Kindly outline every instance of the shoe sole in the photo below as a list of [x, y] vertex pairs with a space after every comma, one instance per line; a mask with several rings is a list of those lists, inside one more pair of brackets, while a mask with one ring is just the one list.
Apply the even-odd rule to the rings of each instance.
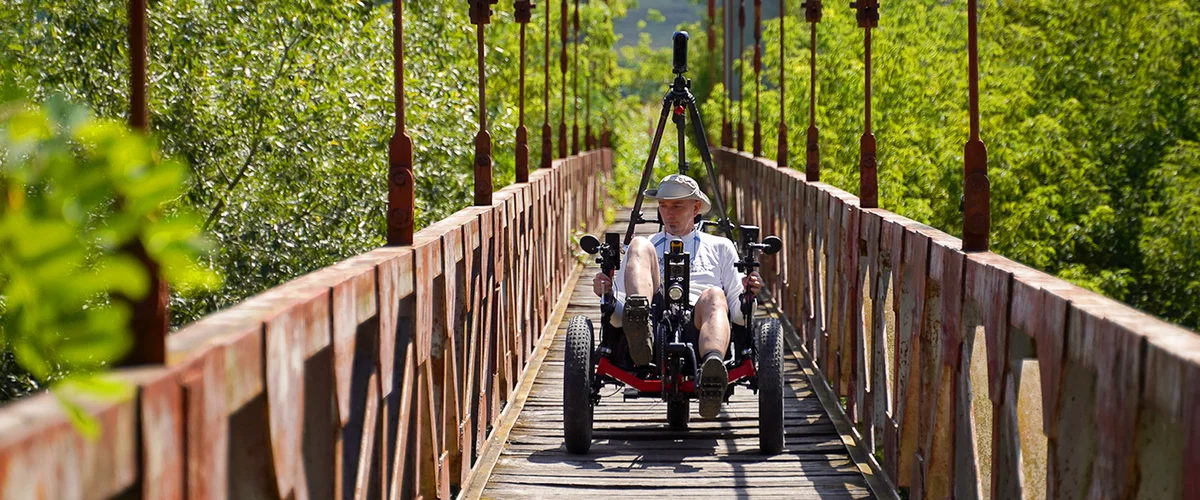
[[651, 336], [650, 313], [649, 301], [645, 297], [631, 296], [626, 300], [625, 311], [624, 328], [628, 343], [630, 356], [636, 365], [647, 365], [652, 361], [653, 349]]
[[714, 418], [718, 416], [724, 397], [728, 380], [728, 374], [723, 362], [715, 356], [707, 359], [702, 363], [699, 385], [699, 413], [702, 418]]

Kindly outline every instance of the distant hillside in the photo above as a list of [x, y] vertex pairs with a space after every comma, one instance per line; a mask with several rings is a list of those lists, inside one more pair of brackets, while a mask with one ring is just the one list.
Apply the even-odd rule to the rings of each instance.
[[[666, 19], [663, 23], [647, 23], [645, 31], [651, 35], [653, 47], [670, 47], [670, 36], [681, 23], [702, 23], [707, 16], [707, 3], [703, 1], [699, 3], [686, 0], [638, 0], [638, 8], [629, 10], [628, 16], [615, 22], [616, 33], [623, 36], [617, 46], [636, 45], [639, 38], [638, 22], [646, 18], [649, 9], [659, 10]], [[745, 0], [747, 19], [745, 38], [748, 45], [753, 39], [753, 0]], [[763, 0], [763, 20], [778, 18], [779, 9], [778, 0]], [[723, 1], [717, 1], [718, 14], [723, 3]], [[737, 2], [731, 4], [736, 8]]]

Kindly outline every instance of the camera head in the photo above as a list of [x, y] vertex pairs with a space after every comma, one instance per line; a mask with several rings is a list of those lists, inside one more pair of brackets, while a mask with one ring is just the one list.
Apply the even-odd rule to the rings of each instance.
[[610, 232], [605, 234], [605, 240], [602, 244], [599, 239], [591, 235], [585, 235], [581, 238], [580, 243], [581, 248], [588, 254], [597, 255], [596, 262], [601, 265], [602, 270], [606, 273], [620, 269], [620, 233]]
[[688, 71], [687, 65], [688, 53], [687, 55], [689, 35], [687, 31], [678, 31], [673, 34], [673, 72], [679, 76]]

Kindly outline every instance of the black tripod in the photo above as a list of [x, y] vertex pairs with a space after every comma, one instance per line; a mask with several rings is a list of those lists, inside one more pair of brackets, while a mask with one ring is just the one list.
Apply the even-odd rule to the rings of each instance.
[[663, 99], [660, 117], [641, 179], [634, 206], [631, 211], [630, 221], [623, 242], [627, 246], [632, 240], [636, 225], [642, 223], [661, 223], [661, 219], [647, 220], [641, 212], [645, 192], [653, 174], [654, 166], [668, 116], [673, 114], [673, 121], [677, 128], [679, 163], [679, 174], [686, 174], [688, 167], [685, 148], [686, 126], [686, 118], [690, 117], [692, 124], [692, 132], [711, 183], [714, 196], [712, 200], [719, 214], [715, 223], [720, 231], [733, 242], [732, 226], [726, 214], [723, 198], [718, 185], [713, 165], [712, 156], [694, 97], [690, 91], [690, 80], [682, 76], [687, 70], [687, 45], [689, 36], [686, 31], [678, 31], [673, 36], [673, 64], [674, 80]]

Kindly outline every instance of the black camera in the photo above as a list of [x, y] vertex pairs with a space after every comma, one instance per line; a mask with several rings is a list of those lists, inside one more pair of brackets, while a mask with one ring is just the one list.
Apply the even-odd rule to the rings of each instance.
[[687, 71], [687, 57], [689, 34], [685, 31], [676, 31], [672, 37], [673, 43], [673, 73], [681, 75]]
[[675, 305], [683, 308], [690, 305], [690, 255], [683, 251], [683, 242], [679, 240], [671, 240], [669, 246], [669, 251], [664, 256], [664, 276], [663, 285], [667, 306]]

